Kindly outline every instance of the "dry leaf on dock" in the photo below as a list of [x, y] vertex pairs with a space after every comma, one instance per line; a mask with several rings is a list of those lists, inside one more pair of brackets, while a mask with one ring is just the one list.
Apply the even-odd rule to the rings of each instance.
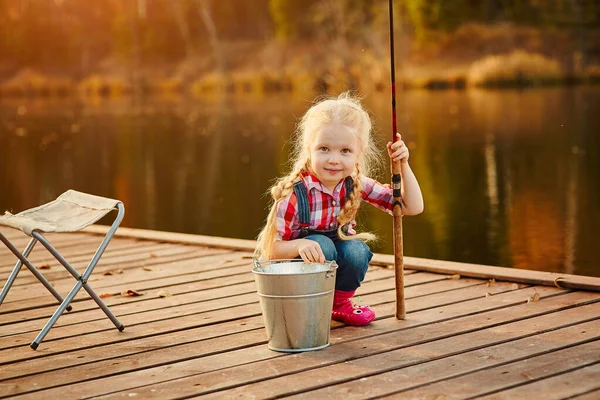
[[528, 297], [527, 302], [528, 303], [534, 302], [538, 302], [540, 298], [539, 292], [538, 294], [537, 292], [532, 296]]
[[133, 297], [142, 296], [144, 293], [137, 292], [136, 290], [129, 289], [122, 292], [121, 291], [121, 296], [129, 297]]
[[530, 374], [527, 372], [522, 372], [521, 375], [522, 376], [527, 379], [530, 380], [534, 379], [534, 377]]
[[103, 273], [103, 275], [111, 275], [122, 274], [123, 272], [123, 270], [122, 269], [118, 269], [116, 270], [110, 270]]
[[98, 296], [101, 298], [105, 298], [113, 296], [113, 294], [111, 293], [103, 293]]
[[41, 265], [40, 268], [41, 269], [51, 269], [51, 266], [48, 264], [43, 264], [45, 265]]
[[452, 275], [448, 276], [448, 279], [455, 280], [459, 280], [461, 277], [461, 275], [457, 274]]
[[163, 297], [168, 297], [172, 296], [172, 294], [166, 290], [162, 289], [164, 290], [161, 290], [157, 293], [158, 297], [165, 298]]
[[145, 266], [141, 268], [143, 268], [143, 270], [148, 271], [152, 271], [153, 269], [151, 267]]
[[486, 287], [490, 287], [495, 283], [495, 279], [493, 278], [489, 280], [488, 281], [486, 285], [488, 286]]

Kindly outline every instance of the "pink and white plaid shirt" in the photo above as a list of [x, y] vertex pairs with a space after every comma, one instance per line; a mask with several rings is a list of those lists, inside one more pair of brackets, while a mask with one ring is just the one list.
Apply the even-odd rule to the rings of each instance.
[[[336, 219], [345, 203], [346, 188], [343, 180], [335, 187], [332, 194], [311, 172], [306, 172], [300, 175], [307, 188], [310, 211], [310, 224], [307, 229], [324, 231], [338, 228], [338, 223]], [[296, 195], [292, 191], [279, 205], [277, 215], [277, 227], [278, 231], [277, 240], [290, 240], [295, 239], [300, 235], [301, 229], [299, 218], [299, 213]], [[392, 189], [389, 184], [382, 184], [371, 178], [362, 176], [362, 199], [380, 209], [392, 214], [392, 206], [393, 198]], [[356, 233], [353, 228], [356, 223], [352, 220], [347, 234], [352, 235]]]

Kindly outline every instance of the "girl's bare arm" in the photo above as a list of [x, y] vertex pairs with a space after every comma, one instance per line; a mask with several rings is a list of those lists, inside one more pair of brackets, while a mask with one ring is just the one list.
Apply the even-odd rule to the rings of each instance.
[[325, 263], [325, 257], [319, 244], [314, 241], [306, 239], [296, 239], [287, 241], [279, 240], [274, 243], [273, 250], [273, 257], [276, 259], [293, 259], [299, 256], [307, 263], [314, 262]]
[[404, 162], [401, 167], [402, 183], [402, 202], [403, 204], [402, 211], [404, 215], [416, 215], [422, 213], [424, 208], [424, 203], [420, 187], [416, 178], [408, 162]]

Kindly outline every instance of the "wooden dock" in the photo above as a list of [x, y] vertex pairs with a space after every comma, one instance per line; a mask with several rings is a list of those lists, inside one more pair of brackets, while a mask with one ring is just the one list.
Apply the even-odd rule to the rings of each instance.
[[[73, 302], [73, 311], [62, 316], [36, 352], [28, 346], [56, 308], [55, 300], [29, 272], [23, 269], [0, 309], [0, 397], [52, 399], [89, 398], [264, 398], [349, 399], [353, 398], [450, 399], [600, 399], [600, 278], [572, 276], [406, 258], [406, 321], [394, 319], [395, 298], [392, 256], [377, 254], [359, 292], [361, 304], [371, 304], [379, 318], [368, 326], [358, 328], [332, 322], [331, 346], [321, 351], [292, 354], [272, 352], [267, 347], [263, 321], [251, 269], [252, 241], [208, 237], [120, 228], [89, 282], [126, 328], [119, 333], [83, 290]], [[88, 263], [106, 228], [95, 226], [83, 233], [48, 235], [65, 257], [81, 271]], [[73, 278], [39, 246], [29, 257], [60, 293], [66, 294], [74, 284]], [[16, 260], [3, 246], [0, 250], [0, 285], [4, 284]], [[29, 240], [22, 233], [2, 228], [3, 232], [22, 249]], [[140, 296], [121, 295], [129, 291], [136, 291]]]

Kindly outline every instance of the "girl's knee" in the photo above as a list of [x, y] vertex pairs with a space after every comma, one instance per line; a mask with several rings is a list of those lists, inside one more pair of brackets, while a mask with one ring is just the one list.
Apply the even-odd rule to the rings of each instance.
[[336, 260], [338, 256], [337, 250], [335, 245], [333, 241], [325, 235], [313, 234], [314, 235], [309, 235], [304, 238], [310, 240], [317, 242], [320, 246], [326, 260], [329, 261]]
[[342, 242], [343, 244], [338, 248], [339, 252], [339, 257], [342, 258], [349, 264], [364, 268], [366, 270], [368, 267], [368, 265], [373, 256], [373, 254], [370, 249], [363, 241], [357, 240], [349, 240], [351, 241]]
[[364, 242], [357, 240], [351, 240], [347, 241], [339, 241], [337, 249], [338, 251], [338, 264], [339, 268], [336, 283], [336, 289], [348, 291], [356, 290], [361, 284], [365, 276], [368, 269], [369, 263], [373, 255], [369, 248]]

